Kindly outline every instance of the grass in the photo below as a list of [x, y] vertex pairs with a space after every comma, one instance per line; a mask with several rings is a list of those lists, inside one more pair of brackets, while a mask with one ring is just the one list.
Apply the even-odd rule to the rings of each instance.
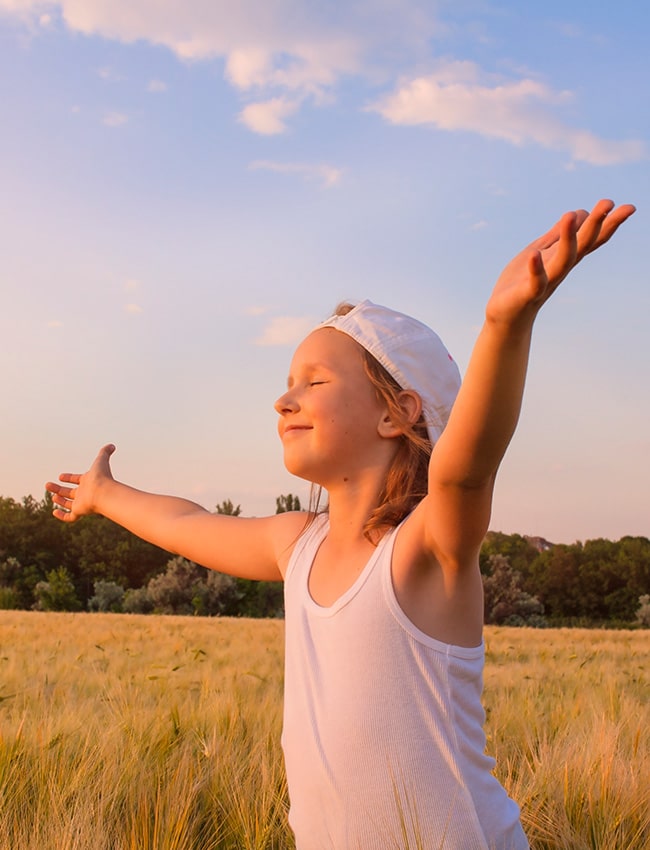
[[[0, 615], [0, 850], [284, 850], [294, 847], [286, 822], [286, 793], [279, 742], [281, 721], [283, 623], [268, 621], [2, 611]], [[650, 631], [627, 632], [488, 628], [485, 703], [489, 752], [497, 758], [497, 774], [521, 806], [524, 826], [535, 850], [632, 850], [650, 846], [650, 772], [648, 674]]]

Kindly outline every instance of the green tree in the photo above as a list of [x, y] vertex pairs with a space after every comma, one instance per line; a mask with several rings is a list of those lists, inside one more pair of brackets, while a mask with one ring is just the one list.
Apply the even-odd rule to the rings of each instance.
[[14, 558], [23, 565], [23, 570], [13, 581], [13, 587], [16, 592], [22, 607], [29, 607], [34, 601], [33, 590], [38, 581], [44, 580], [47, 572], [61, 565], [66, 565], [65, 556], [65, 538], [61, 526], [51, 515], [53, 504], [49, 493], [40, 503], [29, 495], [19, 502], [12, 499], [0, 497], [0, 559]]
[[488, 532], [481, 548], [479, 561], [482, 574], [490, 574], [489, 558], [493, 555], [501, 555], [507, 557], [510, 565], [526, 579], [530, 573], [530, 568], [537, 558], [539, 554], [538, 550], [524, 537], [518, 534], [512, 534], [508, 535], [501, 532]]
[[49, 611], [77, 611], [81, 609], [81, 604], [77, 596], [72, 578], [64, 566], [47, 572], [46, 580], [38, 583], [35, 588], [36, 603], [34, 607], [38, 610]]
[[233, 502], [229, 498], [216, 505], [216, 513], [218, 514], [232, 516], [239, 516], [241, 513], [241, 505], [234, 506]]
[[90, 611], [109, 612], [122, 612], [122, 603], [125, 593], [124, 587], [112, 581], [107, 581], [100, 579], [94, 582], [94, 595], [88, 600], [88, 608]]
[[143, 586], [154, 576], [160, 573], [169, 559], [169, 553], [139, 538], [115, 523], [101, 516], [89, 516], [69, 528], [64, 564], [73, 576], [79, 596], [85, 606], [93, 593], [93, 585], [96, 580], [112, 581], [125, 588], [133, 588]]
[[19, 609], [20, 607], [18, 595], [15, 590], [11, 587], [0, 586], [0, 610], [10, 610]]
[[276, 498], [276, 514], [285, 512], [298, 511], [302, 510], [299, 497], [290, 493], [285, 495], [281, 495]]
[[122, 610], [124, 613], [137, 614], [148, 614], [152, 613], [154, 609], [154, 605], [149, 595], [147, 587], [139, 587], [141, 588], [130, 589], [126, 590], [124, 596], [122, 603]]
[[539, 599], [525, 592], [521, 586], [522, 580], [521, 574], [512, 568], [506, 556], [495, 554], [490, 556], [488, 565], [489, 573], [483, 577], [485, 622], [491, 624], [522, 625], [526, 624], [539, 626], [545, 624], [543, 618], [544, 608]]
[[636, 621], [643, 627], [650, 627], [650, 594], [645, 594], [639, 597], [638, 602], [639, 606], [636, 612]]
[[237, 596], [236, 583], [231, 576], [207, 570], [184, 558], [178, 556], [169, 560], [166, 571], [151, 579], [147, 586], [147, 594], [155, 612], [167, 614], [184, 614], [217, 615], [228, 612]]

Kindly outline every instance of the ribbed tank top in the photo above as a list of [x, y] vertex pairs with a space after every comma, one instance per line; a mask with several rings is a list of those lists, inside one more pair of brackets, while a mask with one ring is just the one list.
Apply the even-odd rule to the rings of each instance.
[[296, 836], [296, 850], [526, 850], [529, 846], [520, 824], [518, 808], [492, 774], [494, 760], [485, 755], [484, 714], [481, 701], [484, 647], [466, 648], [444, 644], [417, 629], [400, 608], [392, 586], [391, 559], [397, 528], [384, 536], [354, 584], [330, 608], [317, 605], [308, 592], [309, 573], [317, 551], [329, 528], [326, 514], [319, 516], [295, 544], [285, 578], [286, 652], [284, 720], [282, 738], [290, 800], [289, 822]]

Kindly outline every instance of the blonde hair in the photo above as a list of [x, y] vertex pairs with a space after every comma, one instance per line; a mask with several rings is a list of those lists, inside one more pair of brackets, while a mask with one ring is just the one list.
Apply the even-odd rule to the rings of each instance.
[[[400, 393], [405, 389], [389, 373], [367, 350], [363, 348], [364, 368], [379, 400], [387, 405], [392, 422], [402, 430], [401, 434], [394, 438], [399, 444], [379, 496], [379, 503], [365, 523], [364, 536], [375, 545], [387, 529], [396, 526], [411, 512], [427, 493], [429, 459], [432, 451], [432, 446], [423, 416], [414, 424], [408, 421], [400, 401]], [[323, 489], [317, 485], [312, 485], [309, 509], [313, 516], [328, 509], [318, 509]], [[355, 306], [345, 302], [336, 306], [335, 315], [344, 316]]]

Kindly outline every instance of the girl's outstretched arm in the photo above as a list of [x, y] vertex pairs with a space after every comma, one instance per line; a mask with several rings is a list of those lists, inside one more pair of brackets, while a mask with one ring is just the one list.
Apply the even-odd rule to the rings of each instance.
[[103, 447], [86, 474], [64, 473], [59, 476], [60, 483], [48, 482], [45, 488], [53, 494], [54, 516], [64, 522], [73, 522], [86, 515], [100, 514], [122, 526], [138, 536], [162, 548], [213, 569], [241, 577], [262, 580], [278, 580], [282, 579], [289, 548], [304, 524], [304, 514], [289, 513], [263, 518], [243, 518], [213, 514], [193, 502], [180, 498], [143, 492], [115, 480], [110, 469], [110, 458], [116, 447], [110, 444]]
[[543, 236], [530, 245], [509, 263], [500, 276], [487, 305], [485, 321], [474, 348], [466, 374], [447, 426], [431, 456], [425, 525], [429, 544], [441, 565], [453, 568], [474, 564], [489, 524], [493, 487], [497, 471], [516, 426], [521, 407], [533, 325], [539, 310], [575, 266], [589, 253], [603, 245], [635, 210], [630, 204], [615, 208], [611, 201], [601, 200], [589, 214], [583, 210], [566, 214]]

